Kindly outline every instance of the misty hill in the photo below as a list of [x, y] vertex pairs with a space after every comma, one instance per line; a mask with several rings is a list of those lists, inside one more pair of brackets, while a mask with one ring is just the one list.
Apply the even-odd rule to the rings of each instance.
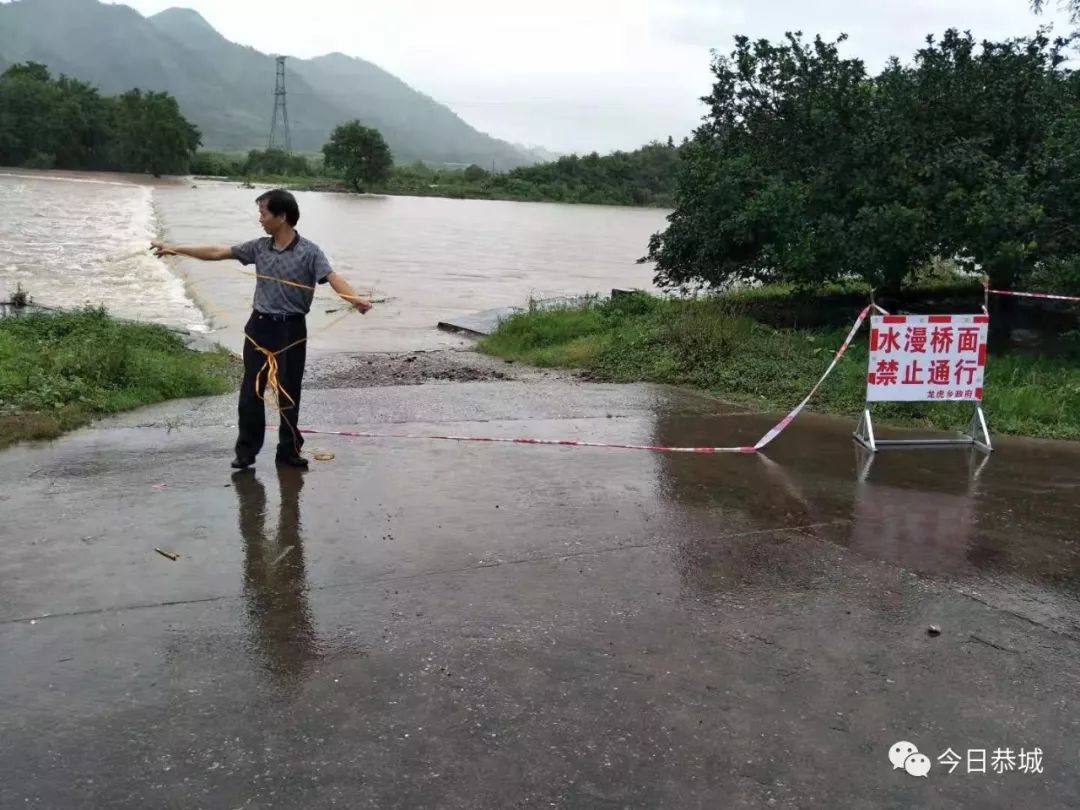
[[[95, 84], [108, 95], [134, 88], [170, 92], [178, 101], [184, 115], [201, 129], [205, 147], [216, 149], [265, 148], [272, 114], [275, 68], [273, 56], [226, 40], [195, 11], [173, 8], [147, 18], [127, 6], [102, 4], [96, 0], [18, 0], [0, 6], [0, 71], [15, 62], [34, 61], [46, 64], [53, 74], [67, 74]], [[294, 150], [319, 151], [335, 125], [354, 118], [381, 131], [398, 161], [457, 162], [509, 168], [535, 161], [525, 150], [477, 131], [448, 109], [370, 62], [337, 53], [309, 60], [290, 59], [287, 64], [288, 105]]]

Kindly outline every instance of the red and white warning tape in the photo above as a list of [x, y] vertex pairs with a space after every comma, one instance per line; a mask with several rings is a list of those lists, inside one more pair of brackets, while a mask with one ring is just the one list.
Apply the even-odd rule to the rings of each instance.
[[988, 289], [989, 294], [999, 295], [1040, 299], [1080, 302], [1080, 297], [1053, 294], [1009, 291]]
[[799, 414], [805, 407], [824, 381], [831, 373], [846, 352], [859, 329], [862, 325], [870, 311], [869, 305], [861, 311], [857, 319], [840, 348], [836, 352], [832, 361], [828, 368], [803, 401], [798, 404], [795, 408], [760, 439], [754, 447], [755, 452], [761, 450], [778, 437]]
[[756, 450], [753, 446], [733, 447], [673, 447], [658, 445], [623, 444], [551, 439], [521, 438], [480, 437], [445, 435], [389, 434], [369, 432], [337, 431], [326, 431], [301, 429], [302, 434], [331, 435], [356, 438], [372, 438], [442, 440], [464, 442], [503, 443], [620, 449], [641, 450], [653, 452], [704, 454], [735, 453], [755, 454]]
[[[660, 453], [713, 454], [754, 454], [768, 445], [784, 431], [805, 407], [842, 358], [870, 311], [869, 306], [862, 310], [844, 341], [835, 354], [831, 363], [807, 397], [769, 431], [754, 446], [716, 447], [676, 447], [656, 445], [624, 444], [551, 439], [486, 437], [416, 434], [393, 434], [369, 432], [301, 429], [299, 433], [315, 435], [331, 435], [354, 438], [437, 440], [484, 443], [503, 443], [639, 450]], [[879, 307], [873, 307], [884, 313]]]

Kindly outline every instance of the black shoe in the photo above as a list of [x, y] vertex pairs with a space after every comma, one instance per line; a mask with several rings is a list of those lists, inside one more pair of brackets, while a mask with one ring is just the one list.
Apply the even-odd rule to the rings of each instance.
[[242, 457], [238, 455], [231, 463], [232, 468], [239, 470], [247, 469], [255, 464], [255, 459], [251, 457]]
[[292, 454], [288, 455], [280, 455], [276, 456], [276, 464], [288, 466], [301, 469], [306, 469], [310, 466], [307, 459], [297, 454]]

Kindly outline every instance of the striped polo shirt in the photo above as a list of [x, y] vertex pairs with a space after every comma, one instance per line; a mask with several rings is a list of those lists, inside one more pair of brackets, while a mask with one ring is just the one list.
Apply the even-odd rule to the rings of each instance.
[[270, 278], [257, 278], [255, 288], [253, 306], [256, 311], [266, 314], [288, 315], [293, 314], [306, 315], [310, 309], [314, 294], [314, 289], [305, 289], [271, 280], [276, 278], [312, 287], [317, 283], [325, 283], [332, 269], [323, 251], [314, 243], [302, 237], [297, 233], [291, 243], [280, 251], [273, 247], [273, 238], [268, 236], [231, 247], [233, 257], [244, 265], [254, 264], [256, 274]]

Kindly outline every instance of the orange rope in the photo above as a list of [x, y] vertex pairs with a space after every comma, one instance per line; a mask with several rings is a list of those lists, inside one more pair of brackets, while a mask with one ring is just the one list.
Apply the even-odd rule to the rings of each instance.
[[[316, 291], [315, 287], [290, 280], [282, 279], [236, 268], [238, 272], [260, 279], [268, 280], [303, 289]], [[341, 293], [334, 289], [335, 294], [344, 300], [350, 303], [360, 299], [363, 296], [353, 296]]]
[[[292, 396], [281, 386], [278, 376], [278, 363], [277, 356], [306, 341], [309, 338], [303, 338], [275, 352], [269, 350], [261, 346], [245, 331], [245, 337], [257, 351], [265, 356], [266, 360], [256, 375], [254, 383], [256, 396], [265, 403], [265, 396], [260, 391], [260, 383], [265, 375], [264, 391], [267, 387], [274, 392], [274, 407], [278, 412], [279, 420], [288, 426], [293, 436], [295, 453], [300, 456], [300, 441], [297, 430], [285, 416], [285, 411], [296, 407], [296, 403]], [[237, 271], [256, 278], [284, 284], [298, 288], [316, 291], [315, 287], [292, 281], [243, 270]], [[351, 306], [345, 313], [319, 329], [316, 333], [325, 331], [340, 322], [354, 310]], [[344, 294], [334, 289], [335, 294], [350, 304], [362, 297]], [[282, 397], [289, 401], [287, 406], [282, 404]]]
[[[284, 411], [297, 406], [291, 394], [283, 389], [278, 378], [278, 363], [277, 356], [306, 341], [308, 338], [301, 339], [275, 352], [269, 350], [259, 345], [245, 330], [245, 339], [250, 342], [257, 351], [265, 356], [266, 360], [256, 375], [254, 384], [256, 396], [265, 403], [265, 396], [260, 391], [260, 383], [265, 376], [264, 390], [269, 387], [274, 393], [275, 407], [278, 412], [280, 421], [284, 421], [289, 427], [294, 439], [294, 448], [299, 456], [299, 438], [296, 428], [284, 417]], [[293, 281], [235, 268], [238, 272], [261, 279], [316, 292], [316, 287]], [[354, 308], [351, 305], [345, 313], [319, 329], [316, 333], [326, 331], [349, 315]], [[349, 295], [333, 290], [338, 297], [350, 304], [362, 299], [362, 296]], [[282, 406], [282, 396], [289, 402], [288, 406]]]
[[[297, 341], [275, 352], [268, 350], [261, 346], [245, 332], [245, 338], [252, 344], [255, 349], [266, 357], [264, 364], [256, 375], [254, 384], [256, 396], [265, 403], [265, 396], [259, 390], [268, 388], [274, 392], [274, 404], [279, 416], [279, 420], [288, 426], [293, 436], [295, 453], [300, 454], [299, 439], [296, 429], [289, 420], [285, 418], [285, 411], [296, 407], [296, 403], [292, 396], [282, 387], [278, 378], [278, 365], [277, 356], [306, 341], [307, 337]], [[282, 405], [282, 396], [290, 402], [288, 406]], [[260, 382], [265, 374], [265, 383], [260, 387]]]

